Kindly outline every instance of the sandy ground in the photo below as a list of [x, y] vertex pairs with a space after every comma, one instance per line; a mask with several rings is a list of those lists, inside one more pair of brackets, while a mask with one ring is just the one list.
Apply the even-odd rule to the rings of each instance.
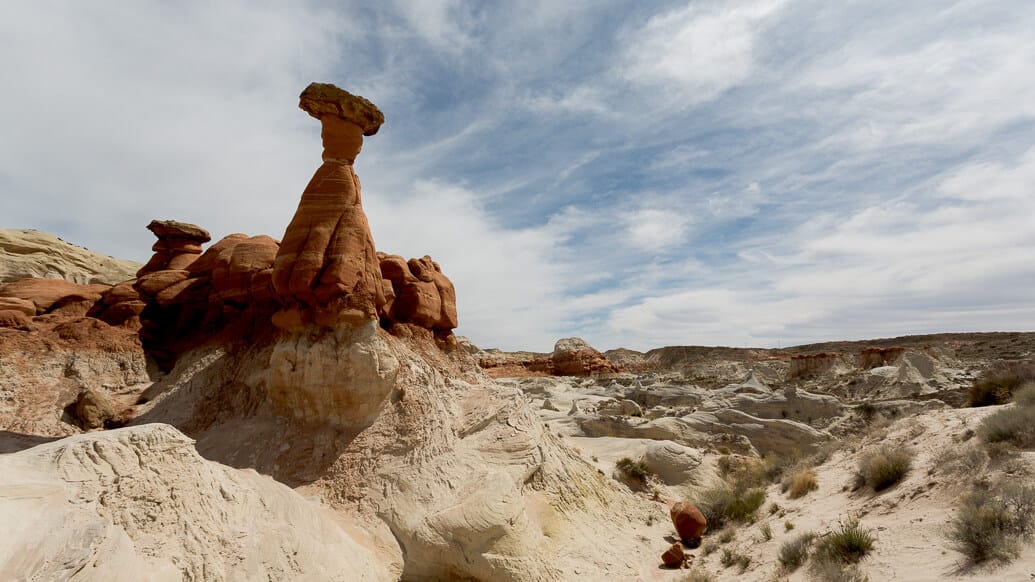
[[[781, 545], [806, 531], [821, 533], [834, 529], [842, 519], [856, 518], [877, 537], [876, 549], [861, 564], [861, 568], [871, 581], [904, 581], [985, 580], [1010, 581], [1035, 580], [1035, 546], [1027, 544], [1019, 558], [1003, 568], [960, 571], [962, 556], [951, 548], [945, 534], [958, 500], [969, 491], [975, 479], [993, 478], [989, 467], [963, 467], [951, 472], [943, 462], [944, 451], [974, 445], [975, 441], [957, 442], [968, 430], [976, 428], [982, 418], [1000, 407], [972, 409], [948, 409], [918, 414], [885, 426], [871, 427], [868, 433], [851, 439], [825, 463], [815, 468], [819, 489], [797, 500], [789, 499], [776, 484], [767, 489], [767, 499], [756, 523], [736, 526], [734, 540], [707, 556], [699, 549], [689, 551], [694, 557], [694, 564], [719, 580], [774, 580], [803, 581], [809, 579], [807, 565], [790, 574], [784, 571], [776, 559]], [[577, 428], [565, 412], [540, 411], [541, 418], [588, 462], [607, 475], [612, 475], [616, 461], [623, 457], [637, 458], [651, 440], [608, 437], [593, 438], [577, 436]], [[902, 482], [880, 493], [864, 490], [850, 491], [860, 455], [883, 444], [906, 445], [916, 451], [912, 470]], [[644, 542], [657, 547], [657, 557], [674, 541], [665, 501], [683, 498], [688, 494], [683, 487], [661, 487], [662, 497], [653, 520], [644, 515], [641, 533]], [[656, 565], [644, 565], [637, 580], [650, 581], [681, 580], [687, 572], [664, 570]], [[719, 563], [723, 547], [750, 556], [752, 565], [742, 573], [735, 567], [725, 568]], [[1028, 469], [1027, 481], [1035, 483], [1035, 452], [1024, 452], [1017, 465]], [[765, 541], [760, 531], [764, 523], [770, 526], [773, 539]], [[771, 515], [768, 510], [772, 503], [780, 505], [780, 511]], [[718, 531], [704, 539], [716, 541]], [[1014, 476], [1026, 469], [1014, 467]], [[793, 530], [786, 530], [785, 523], [793, 524]], [[715, 462], [716, 454], [705, 460]]]

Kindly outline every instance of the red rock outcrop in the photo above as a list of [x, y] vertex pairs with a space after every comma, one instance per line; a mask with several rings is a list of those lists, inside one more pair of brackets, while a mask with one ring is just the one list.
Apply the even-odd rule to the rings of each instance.
[[906, 350], [902, 347], [891, 347], [887, 348], [871, 347], [862, 350], [859, 357], [860, 365], [863, 369], [870, 369], [892, 364], [900, 358]]
[[391, 289], [392, 302], [385, 304], [384, 316], [392, 322], [410, 323], [436, 331], [447, 333], [457, 327], [456, 293], [452, 282], [442, 273], [439, 265], [428, 256], [417, 259], [404, 260], [401, 256], [378, 253], [382, 277], [387, 281], [386, 290]]
[[619, 372], [618, 367], [606, 358], [599, 352], [580, 338], [566, 338], [558, 341], [551, 356], [553, 368], [552, 374], [562, 376], [587, 376]]
[[698, 508], [689, 502], [677, 502], [671, 508], [670, 513], [674, 526], [681, 540], [691, 544], [699, 541], [707, 526], [707, 521]]
[[35, 308], [33, 315], [48, 313], [56, 313], [74, 316], [83, 316], [110, 286], [101, 284], [81, 285], [58, 279], [27, 278], [0, 286], [0, 298], [14, 299], [18, 300], [19, 310], [27, 312], [27, 302], [31, 302]]
[[518, 352], [510, 353], [492, 350], [480, 353], [479, 364], [490, 377], [560, 376], [596, 376], [617, 373], [624, 369], [613, 362], [580, 338], [566, 338], [558, 341], [555, 345], [554, 351], [550, 354], [542, 354], [527, 352]]
[[352, 165], [362, 146], [363, 136], [375, 134], [383, 121], [383, 115], [371, 102], [330, 85], [313, 83], [300, 95], [300, 107], [322, 123], [323, 162], [307, 186], [295, 214], [286, 231], [275, 259], [272, 275], [273, 289], [287, 308], [272, 319], [277, 327], [292, 328], [314, 323], [331, 327], [339, 321], [359, 321], [378, 318], [379, 310], [386, 304], [380, 266], [366, 217], [362, 209], [360, 184]]
[[138, 277], [154, 272], [167, 269], [178, 270], [184, 269], [191, 265], [202, 253], [202, 244], [211, 240], [210, 233], [196, 225], [169, 220], [162, 221], [154, 220], [146, 227], [160, 239], [151, 247], [155, 254], [137, 273]]
[[797, 355], [791, 356], [790, 367], [788, 374], [790, 378], [798, 378], [810, 376], [829, 370], [841, 357], [840, 353], [832, 353], [822, 352], [814, 354]]
[[[120, 317], [133, 317], [128, 313], [143, 304], [143, 309], [136, 312], [141, 322], [141, 341], [160, 364], [167, 368], [175, 358], [175, 354], [187, 346], [197, 331], [210, 331], [239, 320], [247, 312], [249, 319], [267, 321], [276, 308], [272, 282], [273, 265], [279, 246], [276, 240], [264, 235], [252, 237], [242, 234], [231, 234], [212, 245], [184, 269], [165, 269], [145, 274], [132, 283], [131, 289], [112, 288], [112, 304], [97, 316], [114, 325]], [[100, 304], [109, 303], [106, 296]]]

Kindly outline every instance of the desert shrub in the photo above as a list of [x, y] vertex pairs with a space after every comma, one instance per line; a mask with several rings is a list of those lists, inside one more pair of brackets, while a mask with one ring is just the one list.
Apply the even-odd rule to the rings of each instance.
[[788, 532], [794, 529], [794, 523], [788, 520], [784, 522], [784, 530]]
[[938, 472], [951, 475], [976, 471], [983, 467], [988, 458], [986, 453], [979, 445], [972, 444], [945, 448], [936, 455], [933, 460], [934, 467]]
[[719, 545], [715, 542], [705, 542], [701, 547], [701, 553], [703, 557], [709, 555], [718, 549]]
[[1015, 405], [995, 412], [982, 420], [978, 432], [986, 443], [1006, 442], [1020, 448], [1030, 448], [1035, 447], [1035, 406], [1019, 406]]
[[1035, 527], [1035, 488], [1013, 484], [1009, 484], [992, 489], [978, 488], [963, 500], [946, 534], [952, 548], [964, 555], [969, 566], [992, 562], [1006, 563], [1017, 557], [1020, 551], [1020, 541], [1031, 536]]
[[771, 515], [778, 513], [781, 509], [781, 508], [778, 503], [774, 502], [772, 503], [771, 503], [768, 509], [768, 513]]
[[720, 561], [723, 567], [737, 566], [740, 572], [744, 572], [749, 567], [751, 560], [749, 556], [736, 552], [727, 548], [723, 550]]
[[909, 472], [914, 454], [912, 450], [906, 447], [894, 447], [884, 446], [878, 450], [863, 456], [859, 463], [858, 470], [858, 475], [862, 483], [871, 487], [875, 491], [881, 491], [901, 481]]
[[768, 523], [763, 523], [759, 528], [763, 541], [770, 541], [773, 537], [771, 525]]
[[714, 578], [708, 573], [703, 570], [697, 569], [690, 569], [682, 579], [681, 582], [714, 582]]
[[872, 550], [875, 544], [875, 537], [867, 530], [862, 527], [857, 519], [850, 519], [840, 523], [839, 528], [822, 537], [817, 543], [813, 558], [817, 562], [831, 562], [841, 564], [851, 564], [859, 561]]
[[1013, 394], [1012, 402], [1019, 406], [1031, 406], [1035, 405], [1035, 381], [1029, 381], [1020, 386]]
[[1001, 364], [987, 371], [973, 383], [969, 390], [968, 399], [968, 405], [974, 407], [1004, 404], [1010, 402], [1014, 391], [1026, 384], [1035, 380], [1035, 362], [1022, 361]]
[[699, 493], [696, 499], [692, 500], [705, 517], [710, 528], [718, 528], [730, 522], [744, 522], [752, 520], [759, 509], [765, 501], [765, 490], [761, 488], [749, 488], [739, 483], [723, 483]]
[[861, 571], [856, 564], [842, 564], [835, 562], [819, 562], [813, 561], [810, 566], [810, 579], [820, 582], [868, 582], [869, 580]]
[[816, 472], [811, 469], [800, 469], [794, 473], [785, 477], [782, 482], [781, 487], [782, 491], [787, 493], [788, 497], [792, 499], [797, 499], [818, 488]]
[[623, 457], [616, 462], [616, 468], [631, 479], [639, 482], [645, 484], [652, 473], [643, 463], [635, 461], [627, 457]]
[[720, 533], [717, 539], [719, 543], [724, 544], [731, 542], [735, 537], [735, 530], [731, 528], [727, 528]]
[[810, 547], [816, 535], [810, 532], [806, 532], [782, 544], [779, 550], [778, 559], [781, 565], [788, 571], [794, 571], [804, 563], [807, 558]]

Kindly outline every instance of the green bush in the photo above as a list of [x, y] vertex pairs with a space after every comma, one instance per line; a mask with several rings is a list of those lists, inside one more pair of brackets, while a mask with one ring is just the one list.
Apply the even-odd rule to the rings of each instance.
[[1021, 406], [1015, 405], [995, 412], [984, 419], [981, 423], [978, 432], [986, 443], [1009, 443], [1022, 449], [1035, 447], [1035, 406]]
[[814, 554], [814, 560], [821, 562], [831, 562], [841, 564], [848, 564], [857, 563], [873, 549], [876, 539], [869, 531], [862, 528], [858, 520], [850, 519], [840, 524], [839, 529], [824, 536], [818, 541]]
[[881, 491], [901, 481], [909, 472], [914, 454], [912, 450], [906, 447], [894, 447], [884, 446], [877, 451], [864, 455], [860, 461], [858, 468], [858, 475], [861, 481], [875, 491]]
[[760, 525], [759, 529], [762, 536], [763, 541], [770, 541], [773, 537], [771, 525], [768, 523]]
[[969, 565], [976, 565], [988, 562], [1007, 563], [1020, 554], [1020, 541], [1031, 536], [1035, 527], [1035, 488], [1010, 484], [993, 489], [977, 489], [964, 499], [952, 521], [946, 534], [952, 548], [964, 555]]
[[628, 477], [645, 485], [652, 472], [642, 463], [637, 462], [627, 457], [623, 457], [616, 462], [616, 467]]
[[810, 547], [816, 535], [811, 532], [806, 532], [782, 544], [779, 550], [778, 559], [781, 565], [788, 571], [794, 571], [804, 563], [807, 559]]
[[723, 483], [701, 492], [692, 502], [702, 512], [708, 523], [708, 528], [719, 528], [730, 522], [744, 522], [753, 520], [757, 511], [763, 504], [765, 500], [765, 490], [761, 488], [748, 488], [738, 483], [729, 484]]

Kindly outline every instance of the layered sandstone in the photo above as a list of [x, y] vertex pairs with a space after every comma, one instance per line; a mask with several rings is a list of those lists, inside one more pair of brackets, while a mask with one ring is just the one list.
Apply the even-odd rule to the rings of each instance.
[[352, 165], [361, 150], [364, 135], [373, 135], [383, 122], [383, 115], [371, 102], [330, 85], [312, 84], [300, 96], [300, 108], [321, 121], [324, 161], [305, 189], [295, 215], [288, 226], [275, 259], [272, 275], [273, 290], [286, 306], [272, 321], [280, 327], [293, 330], [314, 323], [330, 327], [341, 321], [361, 322], [366, 319], [378, 319], [379, 309], [386, 304], [380, 266], [366, 216], [362, 208], [360, 184]]
[[60, 279], [79, 284], [115, 284], [132, 278], [141, 265], [137, 262], [116, 259], [67, 242], [48, 233], [26, 229], [0, 229], [0, 285], [26, 278], [37, 278]]
[[202, 254], [202, 245], [211, 240], [210, 234], [205, 230], [195, 225], [171, 220], [154, 220], [146, 227], [159, 239], [152, 247], [154, 253], [149, 262], [136, 273], [138, 277], [161, 270], [178, 270], [185, 269]]

